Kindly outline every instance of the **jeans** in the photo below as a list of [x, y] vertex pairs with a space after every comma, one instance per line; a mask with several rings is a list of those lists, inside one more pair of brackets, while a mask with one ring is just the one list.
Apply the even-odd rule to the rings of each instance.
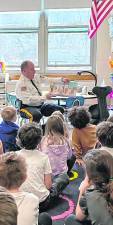
[[30, 106], [23, 104], [22, 103], [21, 109], [24, 108], [28, 110], [28, 112], [29, 112], [31, 113], [33, 117], [33, 121], [36, 122], [40, 123], [39, 122], [43, 115], [44, 116], [48, 117], [55, 111], [61, 111], [59, 112], [64, 113], [64, 108], [61, 106], [60, 106], [53, 104], [49, 104], [45, 103], [39, 106]]

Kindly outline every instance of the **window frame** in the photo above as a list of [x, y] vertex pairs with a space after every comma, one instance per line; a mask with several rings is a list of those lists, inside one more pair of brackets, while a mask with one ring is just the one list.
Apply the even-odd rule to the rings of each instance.
[[[79, 64], [67, 66], [66, 65], [58, 66], [53, 67], [55, 66], [48, 67], [48, 30], [51, 29], [55, 29], [55, 26], [48, 26], [48, 20], [47, 16], [46, 11], [42, 10], [40, 13], [38, 27], [28, 27], [30, 28], [24, 27], [22, 30], [22, 27], [14, 28], [0, 28], [0, 33], [9, 33], [9, 31], [12, 33], [32, 33], [34, 32], [38, 34], [38, 53], [37, 51], [38, 59], [38, 66], [34, 65], [36, 66], [36, 71], [38, 70], [40, 74], [53, 74], [51, 73], [58, 74], [76, 74], [76, 72], [81, 70], [85, 70], [85, 65], [79, 65]], [[94, 72], [96, 71], [96, 37], [91, 40], [90, 51], [91, 52], [90, 57], [91, 66], [93, 66], [88, 70]], [[17, 72], [20, 71], [20, 65], [16, 66], [11, 65], [7, 67], [7, 71], [13, 71]], [[73, 28], [73, 26], [56, 26], [57, 30], [59, 27], [60, 29], [65, 27], [66, 29], [71, 28]], [[81, 29], [82, 25], [75, 26]], [[85, 26], [85, 25], [83, 26], [84, 28]]]
[[[18, 25], [17, 29], [15, 26], [11, 25], [8, 27], [7, 25], [3, 27], [0, 26], [0, 34], [24, 34], [37, 33], [35, 34], [39, 35], [39, 24], [38, 26], [34, 26], [30, 27], [31, 26], [26, 27], [28, 26], [23, 26], [23, 27], [19, 25]], [[15, 64], [15, 65], [10, 64], [10, 65], [7, 66], [8, 73], [10, 71], [16, 71], [20, 70], [20, 65]], [[21, 16], [21, 13], [26, 13], [26, 15], [29, 14], [29, 11], [25, 12], [27, 11], [20, 11], [22, 12], [18, 12], [16, 13], [19, 13]], [[5, 14], [9, 13], [8, 14], [14, 13], [15, 14], [16, 12], [5, 12], [1, 12], [2, 15], [3, 13]], [[37, 70], [39, 66], [39, 62], [37, 67], [36, 65]], [[31, 11], [35, 13], [37, 11]], [[38, 50], [37, 52], [37, 57], [38, 55]], [[38, 43], [38, 38], [37, 41]]]
[[[67, 28], [65, 29], [72, 28], [88, 28], [88, 25], [76, 25], [76, 27], [72, 26], [48, 26], [48, 20], [46, 12], [43, 12], [42, 15], [43, 18], [40, 18], [40, 20], [43, 19], [44, 27], [42, 34], [44, 38], [43, 37], [43, 42], [41, 38], [41, 42], [42, 42], [44, 48], [44, 52], [43, 57], [41, 61], [43, 65], [41, 66], [40, 71], [41, 73], [48, 74], [53, 74], [51, 73], [58, 74], [74, 74], [79, 71], [82, 70], [88, 70], [94, 72], [96, 71], [96, 37], [90, 40], [90, 63], [87, 68], [86, 65], [87, 64], [80, 65], [82, 64], [71, 65], [67, 66], [63, 65], [59, 66], [48, 66], [48, 30], [50, 29], [54, 29], [63, 28], [61, 29]], [[39, 41], [39, 45], [41, 45], [40, 40]], [[89, 70], [88, 68], [89, 66]], [[39, 53], [40, 55], [40, 52]], [[44, 69], [41, 69], [42, 68]]]

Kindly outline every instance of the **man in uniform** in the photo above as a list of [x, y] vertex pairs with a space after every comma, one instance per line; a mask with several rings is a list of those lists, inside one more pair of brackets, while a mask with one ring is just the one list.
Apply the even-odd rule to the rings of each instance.
[[63, 107], [53, 104], [44, 103], [45, 100], [50, 98], [52, 94], [48, 93], [48, 94], [44, 96], [41, 91], [40, 87], [41, 85], [39, 77], [35, 75], [35, 71], [34, 64], [30, 61], [24, 61], [21, 65], [21, 75], [19, 81], [18, 80], [16, 87], [16, 91], [15, 89], [17, 99], [21, 100], [22, 103], [21, 108], [25, 108], [26, 109], [31, 113], [33, 117], [33, 121], [38, 122], [39, 122], [43, 115], [46, 116], [50, 116], [54, 111], [58, 110], [62, 112], [63, 114], [64, 110]]

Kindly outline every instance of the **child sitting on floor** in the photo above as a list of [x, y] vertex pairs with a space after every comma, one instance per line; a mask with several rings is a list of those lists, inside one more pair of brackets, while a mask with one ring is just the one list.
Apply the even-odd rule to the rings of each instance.
[[58, 116], [63, 120], [64, 126], [64, 135], [68, 140], [69, 138], [69, 133], [67, 125], [65, 121], [64, 116], [60, 111], [54, 111], [51, 116], [55, 116], [54, 115]]
[[18, 146], [16, 144], [16, 140], [17, 132], [19, 128], [20, 127], [16, 124], [15, 124], [17, 117], [17, 113], [15, 108], [11, 106], [8, 106], [4, 108], [1, 111], [1, 116], [3, 120], [0, 124], [0, 140], [2, 141], [3, 149], [4, 152], [7, 152], [11, 150], [14, 151], [18, 150]]
[[3, 187], [0, 186], [0, 224], [3, 225], [17, 225], [17, 221], [18, 211], [16, 203], [14, 199], [10, 193]]
[[[57, 115], [53, 115], [48, 118], [45, 129], [45, 135], [42, 140], [41, 143], [41, 150], [48, 155], [50, 162], [51, 165], [53, 178], [58, 175], [62, 173], [69, 173], [73, 166], [75, 161], [75, 157], [76, 156], [72, 155], [72, 150], [69, 145], [68, 139], [64, 136], [65, 131], [64, 128], [64, 123], [62, 119]], [[68, 162], [68, 167], [67, 164], [67, 160]]]
[[108, 151], [113, 157], [113, 122], [105, 121], [102, 122], [97, 125], [97, 130], [96, 132], [99, 143], [98, 146], [100, 143], [100, 150], [102, 150], [106, 149], [106, 151]]
[[90, 123], [90, 113], [83, 107], [73, 107], [70, 112], [69, 117], [69, 121], [70, 119], [71, 124], [74, 128], [72, 132], [72, 146], [74, 149], [76, 157], [77, 158], [76, 161], [79, 165], [84, 164], [82, 158], [87, 152], [89, 150], [95, 147], [96, 143], [97, 143], [96, 130], [96, 126], [91, 124]]
[[40, 144], [42, 137], [42, 131], [39, 127], [37, 123], [30, 123], [24, 125], [19, 129], [18, 134], [18, 141], [19, 145], [23, 148], [19, 152], [19, 154], [23, 156], [26, 160], [27, 166], [27, 178], [26, 180], [21, 187], [21, 190], [27, 191], [35, 194], [39, 199], [40, 203], [39, 208], [40, 212], [44, 211], [50, 206], [54, 204], [54, 200], [57, 198], [64, 188], [68, 185], [69, 181], [67, 174], [62, 174], [57, 178], [54, 181], [52, 185], [51, 177], [51, 173], [52, 173], [50, 164], [49, 159], [47, 155], [40, 151], [38, 151], [40, 148]]
[[13, 196], [16, 202], [18, 210], [18, 225], [37, 225], [38, 223], [38, 217], [39, 201], [38, 197], [37, 197], [31, 193], [20, 191], [20, 187], [24, 181], [25, 181], [27, 176], [27, 172], [25, 160], [24, 158], [15, 152], [9, 152], [0, 156], [0, 186], [2, 186], [6, 188]]
[[75, 213], [77, 215], [70, 215], [67, 219], [65, 223], [67, 225], [93, 225], [91, 224], [100, 225], [98, 224], [107, 225], [112, 225], [113, 223], [113, 158], [107, 151], [101, 150], [91, 150], [85, 155], [84, 160], [86, 169], [87, 179], [81, 184], [79, 198]]

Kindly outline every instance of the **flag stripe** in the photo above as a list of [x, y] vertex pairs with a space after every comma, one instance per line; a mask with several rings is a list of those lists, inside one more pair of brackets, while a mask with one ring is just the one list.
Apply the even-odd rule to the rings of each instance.
[[101, 4], [97, 4], [97, 9], [98, 11], [103, 9], [106, 5], [112, 3], [112, 0], [103, 0], [103, 1], [99, 3]]
[[[103, 10], [99, 13], [98, 14], [97, 19], [97, 23], [99, 23], [99, 22], [103, 17], [104, 19], [105, 14], [107, 17], [108, 13], [112, 10], [113, 6], [113, 3], [109, 3], [111, 4], [107, 5], [107, 9], [105, 5], [105, 9], [104, 7]], [[109, 11], [109, 10], [110, 10], [110, 11]]]
[[98, 14], [97, 17], [98, 17], [103, 14], [103, 12], [107, 10], [109, 7], [113, 5], [113, 2], [109, 1], [111, 2], [107, 2], [102, 5], [102, 7], [97, 10]]
[[111, 6], [108, 10], [108, 12], [107, 10], [104, 14], [99, 20], [97, 24], [97, 28], [98, 28], [107, 16], [113, 8], [113, 5], [111, 9]]
[[88, 33], [88, 35], [91, 39], [92, 38], [101, 24], [113, 8], [113, 0], [104, 0], [101, 2], [97, 0], [94, 0], [92, 4], [91, 12], [90, 21]]

